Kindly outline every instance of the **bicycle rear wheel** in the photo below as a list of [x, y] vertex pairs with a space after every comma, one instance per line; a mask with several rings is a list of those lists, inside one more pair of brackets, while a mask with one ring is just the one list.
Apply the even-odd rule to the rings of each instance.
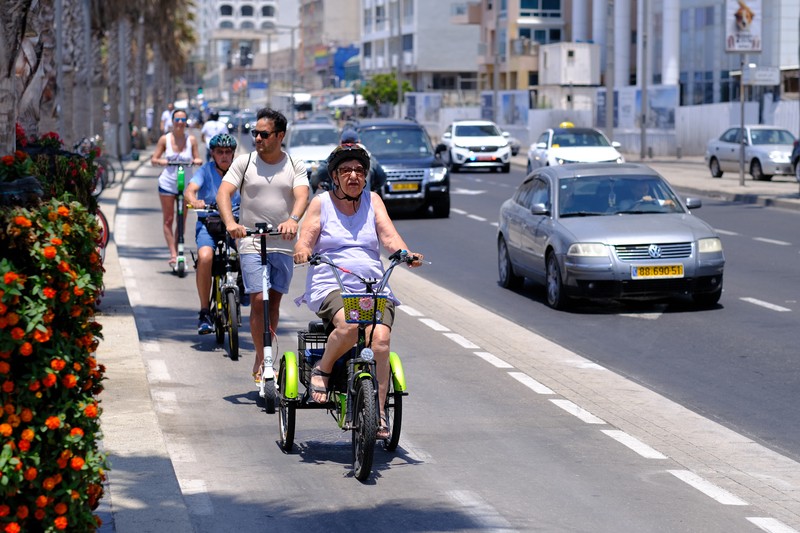
[[116, 170], [110, 160], [104, 157], [100, 157], [95, 159], [94, 163], [98, 168], [98, 172], [102, 172], [101, 177], [103, 181], [104, 188], [110, 184], [114, 183], [116, 176]]
[[99, 234], [96, 242], [98, 254], [100, 255], [101, 264], [103, 263], [105, 256], [105, 251], [110, 238], [110, 231], [107, 219], [98, 206], [98, 207], [95, 213], [95, 217], [99, 228]]
[[355, 399], [353, 405], [355, 418], [352, 433], [353, 466], [355, 478], [361, 481], [365, 480], [370, 476], [373, 461], [378, 421], [378, 409], [374, 387], [371, 377], [363, 377], [358, 380], [355, 389]]
[[286, 376], [287, 372], [286, 367], [286, 359], [281, 357], [278, 374], [278, 384], [281, 395], [279, 406], [280, 446], [283, 451], [290, 452], [293, 446], [295, 430], [296, 416], [296, 407], [295, 402], [285, 398], [285, 394], [287, 389]]
[[385, 421], [388, 426], [390, 434], [389, 438], [383, 440], [383, 446], [386, 451], [393, 451], [396, 449], [399, 442], [402, 424], [402, 407], [403, 393], [395, 391], [393, 380], [390, 376], [386, 400], [384, 405], [385, 417]]
[[231, 290], [226, 293], [226, 320], [227, 324], [229, 356], [234, 361], [239, 359], [238, 319], [238, 305], [234, 291]]

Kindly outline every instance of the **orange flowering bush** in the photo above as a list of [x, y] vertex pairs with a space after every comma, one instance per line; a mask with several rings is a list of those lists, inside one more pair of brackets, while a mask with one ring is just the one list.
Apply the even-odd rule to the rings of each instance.
[[94, 317], [94, 305], [100, 293], [103, 271], [95, 246], [98, 229], [94, 218], [81, 203], [66, 196], [30, 207], [14, 207], [0, 211], [0, 248], [4, 252], [0, 264], [0, 494], [0, 531], [94, 531], [99, 523], [93, 512], [102, 496], [106, 458], [98, 449], [100, 408], [98, 397], [103, 388], [104, 368], [93, 356], [101, 337], [101, 327]]

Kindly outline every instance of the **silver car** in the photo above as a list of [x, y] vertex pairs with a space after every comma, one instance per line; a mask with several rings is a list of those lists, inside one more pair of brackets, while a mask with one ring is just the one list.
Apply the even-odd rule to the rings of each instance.
[[700, 200], [690, 198], [684, 203], [665, 180], [651, 168], [641, 164], [585, 163], [540, 168], [530, 174], [500, 209], [497, 240], [499, 281], [504, 288], [518, 288], [525, 277], [546, 285], [547, 305], [557, 309], [566, 308], [573, 297], [600, 300], [658, 298], [689, 295], [699, 307], [715, 306], [722, 293], [724, 258], [721, 239], [711, 227], [689, 211], [702, 205]]
[[[795, 140], [793, 134], [786, 130], [776, 126], [758, 125], [745, 125], [745, 140], [744, 169], [756, 180], [770, 181], [773, 175], [794, 175], [794, 170], [790, 158]], [[708, 141], [705, 159], [713, 178], [720, 178], [724, 172], [739, 172], [741, 153], [741, 127], [730, 127], [719, 138]]]

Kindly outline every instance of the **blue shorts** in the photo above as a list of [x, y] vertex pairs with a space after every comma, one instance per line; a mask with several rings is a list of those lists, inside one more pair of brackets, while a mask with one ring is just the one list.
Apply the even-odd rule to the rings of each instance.
[[[270, 268], [270, 287], [274, 290], [282, 294], [287, 294], [292, 278], [294, 265], [292, 256], [280, 253], [268, 253], [267, 258]], [[246, 294], [262, 293], [262, 267], [260, 254], [256, 253], [251, 254], [243, 254], [239, 256], [240, 264]]]
[[162, 195], [173, 196], [177, 197], [179, 195], [176, 193], [174, 193], [167, 190], [159, 186], [158, 189], [159, 194]]
[[198, 249], [204, 247], [210, 247], [213, 249], [215, 248], [216, 244], [214, 240], [210, 235], [204, 223], [198, 220], [196, 224], [195, 234], [196, 244]]

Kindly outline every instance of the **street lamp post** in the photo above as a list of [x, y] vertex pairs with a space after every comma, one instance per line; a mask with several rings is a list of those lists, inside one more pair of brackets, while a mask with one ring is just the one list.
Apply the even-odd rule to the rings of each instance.
[[[267, 30], [275, 29], [278, 30], [289, 30], [291, 33], [290, 48], [290, 84], [291, 82], [290, 94], [291, 100], [290, 121], [294, 122], [295, 116], [295, 87], [296, 77], [295, 54], [295, 31], [299, 29], [299, 26], [284, 25], [276, 24], [270, 24]], [[269, 80], [268, 89], [268, 102], [271, 95], [272, 74], [270, 60], [270, 53], [271, 33], [268, 42], [268, 76]]]

